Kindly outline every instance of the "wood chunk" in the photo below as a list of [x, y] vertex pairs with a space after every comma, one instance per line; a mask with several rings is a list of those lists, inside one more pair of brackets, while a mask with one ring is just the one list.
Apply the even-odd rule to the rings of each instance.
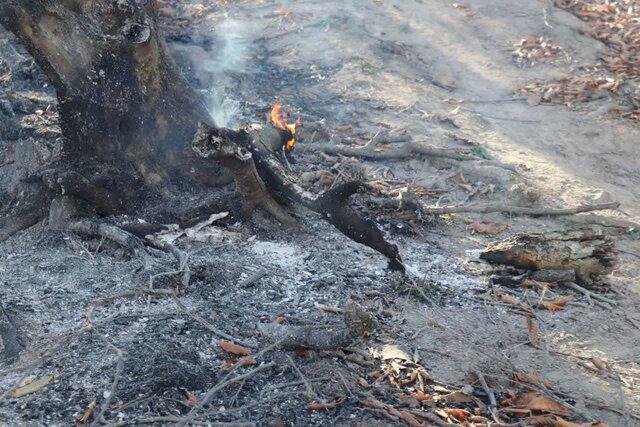
[[616, 254], [614, 250], [614, 244], [611, 238], [587, 229], [562, 232], [538, 233], [518, 233], [501, 241], [490, 244], [481, 254], [480, 258], [491, 263], [513, 266], [518, 268], [537, 271], [546, 270], [572, 270], [580, 281], [584, 283], [593, 283], [599, 276], [608, 274], [612, 271], [616, 261]]

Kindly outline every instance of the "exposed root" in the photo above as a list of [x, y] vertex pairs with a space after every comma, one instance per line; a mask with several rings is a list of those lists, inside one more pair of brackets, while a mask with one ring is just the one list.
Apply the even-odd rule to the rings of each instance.
[[385, 143], [386, 141], [373, 138], [369, 143], [362, 147], [354, 147], [329, 143], [300, 144], [296, 149], [303, 152], [322, 152], [326, 154], [337, 154], [346, 156], [359, 157], [374, 160], [392, 160], [409, 158], [418, 155], [424, 155], [430, 157], [444, 158], [461, 161], [476, 161], [481, 163], [506, 169], [517, 173], [517, 168], [513, 165], [493, 160], [482, 159], [471, 155], [463, 154], [454, 151], [426, 145], [422, 143], [408, 140], [393, 150], [385, 151], [378, 150], [379, 146]]

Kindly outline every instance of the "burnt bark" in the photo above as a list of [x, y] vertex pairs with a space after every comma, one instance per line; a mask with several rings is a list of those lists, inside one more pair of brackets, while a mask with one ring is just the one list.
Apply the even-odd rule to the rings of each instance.
[[[173, 193], [194, 187], [195, 183], [215, 186], [229, 181], [217, 164], [206, 162], [196, 156], [190, 148], [190, 142], [199, 122], [214, 124], [204, 104], [182, 77], [169, 53], [157, 25], [157, 3], [153, 1], [120, 0], [116, 1], [73, 0], [65, 1], [36, 0], [5, 0], [0, 3], [0, 23], [23, 43], [55, 88], [64, 140], [62, 155], [47, 171], [31, 179], [32, 193], [40, 193], [38, 205], [46, 205], [48, 193], [63, 194], [84, 200], [102, 214], [136, 211], [145, 203], [159, 203]], [[17, 218], [25, 216], [23, 207], [34, 203], [25, 203], [16, 196], [9, 205], [4, 207], [4, 213]], [[33, 212], [29, 221], [12, 221], [12, 230], [46, 215], [46, 211]]]
[[562, 232], [538, 233], [518, 233], [501, 241], [490, 244], [479, 257], [491, 263], [512, 266], [517, 268], [539, 272], [546, 271], [545, 275], [550, 276], [549, 271], [555, 271], [558, 278], [565, 274], [557, 271], [564, 272], [568, 270], [575, 273], [576, 278], [582, 283], [593, 283], [601, 276], [611, 273], [616, 263], [616, 255], [612, 238], [589, 229]]

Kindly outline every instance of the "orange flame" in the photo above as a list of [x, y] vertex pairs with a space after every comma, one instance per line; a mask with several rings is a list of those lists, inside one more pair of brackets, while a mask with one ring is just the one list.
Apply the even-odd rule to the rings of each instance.
[[271, 113], [271, 121], [274, 126], [280, 129], [290, 132], [293, 137], [286, 142], [286, 147], [287, 151], [291, 151], [295, 147], [296, 141], [295, 136], [298, 123], [292, 124], [287, 124], [286, 119], [287, 115], [285, 114], [283, 115], [282, 109], [283, 105], [281, 101], [277, 101], [273, 106]]

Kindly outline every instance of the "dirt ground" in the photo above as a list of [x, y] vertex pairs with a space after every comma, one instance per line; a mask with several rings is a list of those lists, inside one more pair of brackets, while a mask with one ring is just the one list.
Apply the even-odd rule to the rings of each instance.
[[[365, 142], [383, 129], [440, 147], [468, 149], [517, 166], [518, 173], [485, 163], [418, 157], [400, 161], [340, 160], [339, 172], [427, 189], [424, 201], [429, 204], [522, 203], [522, 189], [532, 205], [551, 207], [619, 201], [620, 210], [559, 218], [477, 214], [429, 217], [414, 225], [372, 212], [404, 256], [411, 280], [387, 272], [385, 260], [378, 254], [347, 239], [329, 225], [307, 216], [296, 234], [268, 225], [265, 217], [253, 223], [226, 222], [207, 243], [180, 240], [180, 247], [190, 254], [192, 279], [180, 298], [189, 311], [260, 350], [269, 344], [256, 330], [256, 324], [283, 316], [292, 324], [334, 322], [338, 316], [317, 310], [316, 304], [344, 307], [350, 299], [374, 313], [379, 327], [373, 335], [354, 344], [362, 353], [377, 354], [387, 345], [399, 346], [439, 384], [460, 391], [480, 370], [501, 398], [514, 371], [533, 372], [553, 384], [581, 421], [602, 421], [614, 426], [640, 425], [640, 286], [640, 233], [631, 226], [611, 226], [640, 222], [640, 125], [612, 113], [610, 106], [622, 101], [612, 95], [570, 106], [535, 105], [517, 91], [535, 80], [552, 80], [576, 74], [595, 65], [607, 47], [588, 35], [586, 23], [545, 1], [473, 0], [457, 3], [442, 0], [306, 1], [266, 1], [202, 2], [213, 7], [192, 18], [194, 2], [185, 2], [164, 18], [170, 46], [189, 81], [206, 96], [218, 125], [237, 126], [263, 120], [276, 98], [309, 123], [320, 123], [333, 137]], [[96, 312], [96, 329], [126, 353], [114, 397], [109, 390], [118, 366], [117, 354], [93, 333], [76, 333], [94, 299], [147, 285], [150, 273], [138, 258], [120, 259], [113, 250], [89, 251], [82, 239], [68, 232], [50, 230], [44, 222], [0, 244], [0, 302], [19, 333], [20, 358], [0, 361], [0, 425], [70, 425], [80, 418], [91, 401], [113, 403], [105, 415], [108, 421], [136, 424], [141, 418], [184, 415], [191, 409], [185, 395], [199, 399], [228, 373], [219, 367], [230, 357], [215, 344], [219, 337], [186, 314], [169, 298], [120, 299]], [[619, 262], [599, 290], [617, 302], [609, 308], [586, 304], [583, 295], [559, 312], [535, 310], [545, 344], [538, 349], [530, 345], [526, 318], [499, 304], [479, 298], [490, 288], [491, 266], [477, 261], [476, 253], [492, 241], [523, 231], [542, 232], [587, 226], [596, 227], [615, 238]], [[199, 415], [199, 421], [302, 425], [404, 423], [361, 405], [363, 389], [357, 381], [386, 363], [383, 355], [357, 365], [336, 354], [269, 351], [260, 357], [277, 365], [215, 395]], [[61, 136], [56, 124], [55, 97], [42, 75], [9, 35], [0, 31], [0, 187], [8, 188], [16, 149], [44, 158], [54, 155]], [[526, 36], [547, 37], [563, 49], [555, 61], [524, 65], [513, 57], [514, 45]], [[307, 151], [297, 155], [293, 167], [298, 173], [332, 169], [333, 161]], [[52, 381], [40, 391], [17, 399], [6, 395], [20, 383], [52, 375]], [[477, 221], [508, 226], [496, 237], [472, 232], [468, 226]], [[343, 395], [347, 402], [328, 412], [304, 409], [309, 401], [330, 401]], [[158, 253], [153, 273], [177, 269], [171, 256]], [[157, 280], [156, 288], [172, 288], [178, 279], [170, 275]], [[258, 282], [243, 286], [242, 281], [259, 269], [267, 272]], [[299, 144], [313, 144], [318, 135], [308, 132]], [[608, 367], [599, 371], [590, 361], [601, 358]], [[474, 383], [475, 395], [488, 402], [480, 386]], [[517, 291], [525, 301], [537, 296]]]

